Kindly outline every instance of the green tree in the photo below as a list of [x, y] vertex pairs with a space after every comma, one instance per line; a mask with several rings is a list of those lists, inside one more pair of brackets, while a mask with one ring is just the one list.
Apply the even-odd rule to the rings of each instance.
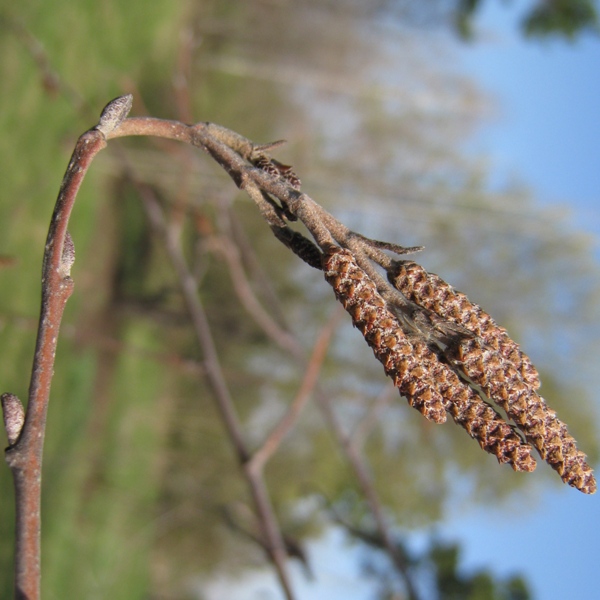
[[[540, 39], [552, 37], [563, 38], [571, 41], [585, 33], [598, 34], [598, 19], [597, 2], [593, 0], [537, 0], [529, 3], [524, 9], [519, 5], [519, 26], [524, 36], [529, 38]], [[474, 38], [473, 24], [485, 4], [498, 3], [498, 0], [487, 2], [480, 0], [456, 0], [452, 2], [434, 2], [420, 7], [410, 0], [388, 0], [388, 6], [419, 21], [426, 19], [430, 22], [452, 22], [456, 31], [466, 41]], [[511, 6], [510, 2], [503, 1], [504, 5]]]
[[532, 37], [543, 37], [555, 34], [561, 35], [572, 40], [582, 32], [589, 32], [598, 33], [598, 22], [597, 3], [592, 0], [578, 0], [571, 2], [564, 0], [558, 0], [551, 2], [540, 2], [535, 5], [530, 12], [526, 14], [522, 22], [522, 28], [525, 34]]

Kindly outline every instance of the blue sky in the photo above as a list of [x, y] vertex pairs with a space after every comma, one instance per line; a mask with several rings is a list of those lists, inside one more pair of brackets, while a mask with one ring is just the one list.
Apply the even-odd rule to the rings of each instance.
[[[570, 207], [573, 225], [600, 238], [600, 162], [598, 148], [600, 137], [600, 38], [589, 36], [572, 43], [561, 41], [543, 42], [525, 41], [517, 31], [517, 14], [503, 3], [489, 2], [478, 23], [482, 39], [460, 52], [465, 69], [500, 102], [500, 116], [481, 130], [472, 146], [493, 157], [494, 176], [499, 179], [508, 174], [515, 175], [530, 187], [538, 201], [545, 204], [559, 203]], [[517, 570], [524, 571], [537, 599], [598, 598], [597, 567], [597, 545], [600, 534], [600, 496], [586, 497], [572, 489], [552, 487], [536, 500], [528, 499], [507, 509], [455, 515], [441, 530], [443, 536], [464, 541], [465, 563], [471, 567], [494, 565], [494, 571], [504, 575]], [[596, 254], [600, 258], [599, 245], [596, 241]]]
[[498, 2], [486, 3], [486, 11], [478, 21], [482, 39], [460, 52], [465, 68], [500, 102], [501, 116], [482, 131], [476, 142], [484, 152], [494, 157], [496, 170], [516, 174], [531, 186], [540, 201], [567, 204], [571, 207], [575, 224], [600, 235], [600, 162], [598, 148], [600, 137], [600, 39], [592, 36], [581, 37], [574, 44], [560, 40], [548, 41], [525, 41], [518, 32], [515, 11]]

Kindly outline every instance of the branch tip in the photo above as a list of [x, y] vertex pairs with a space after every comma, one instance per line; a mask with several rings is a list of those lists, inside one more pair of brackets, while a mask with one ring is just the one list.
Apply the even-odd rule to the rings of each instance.
[[13, 446], [17, 442], [23, 427], [25, 416], [24, 409], [21, 402], [17, 396], [11, 393], [5, 393], [0, 397], [2, 408], [5, 428], [7, 435], [9, 446]]
[[98, 124], [94, 128], [99, 131], [106, 137], [113, 131], [118, 128], [128, 115], [132, 107], [133, 101], [133, 94], [127, 94], [116, 98], [107, 104], [102, 111]]

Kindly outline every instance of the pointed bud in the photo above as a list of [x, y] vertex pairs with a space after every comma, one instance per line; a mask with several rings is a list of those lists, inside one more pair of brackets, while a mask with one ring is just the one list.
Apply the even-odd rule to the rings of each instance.
[[102, 112], [98, 123], [95, 128], [102, 133], [106, 137], [113, 131], [118, 128], [121, 123], [128, 115], [132, 107], [133, 101], [133, 94], [128, 94], [116, 98], [106, 105]]
[[22, 403], [16, 395], [10, 393], [6, 393], [1, 396], [1, 402], [3, 413], [5, 429], [7, 434], [9, 445], [12, 446], [17, 442], [24, 424], [25, 415]]
[[60, 265], [60, 273], [63, 278], [69, 277], [71, 268], [74, 263], [75, 259], [75, 250], [73, 241], [71, 235], [67, 230], [64, 242], [63, 247]]

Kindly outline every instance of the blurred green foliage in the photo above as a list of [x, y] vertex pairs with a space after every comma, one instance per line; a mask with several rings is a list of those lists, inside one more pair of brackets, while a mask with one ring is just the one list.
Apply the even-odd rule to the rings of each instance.
[[[532, 596], [525, 580], [520, 575], [514, 575], [504, 578], [496, 577], [493, 573], [482, 569], [468, 572], [461, 568], [461, 549], [457, 544], [445, 542], [434, 537], [425, 549], [419, 552], [412, 551], [399, 542], [397, 544], [398, 551], [405, 557], [408, 571], [417, 579], [421, 581], [421, 593], [423, 597], [441, 600], [531, 600]], [[403, 592], [398, 577], [393, 568], [374, 553], [369, 551], [363, 565], [363, 572], [377, 584], [379, 600], [392, 600], [402, 596]]]
[[[591, 33], [598, 34], [599, 28], [597, 5], [596, 0], [537, 0], [523, 12], [520, 24], [523, 34], [529, 37], [536, 38], [561, 37], [572, 40], [583, 33]], [[463, 38], [468, 39], [473, 38], [473, 22], [477, 13], [485, 2], [478, 0], [458, 0], [457, 4], [455, 21], [457, 30]]]

